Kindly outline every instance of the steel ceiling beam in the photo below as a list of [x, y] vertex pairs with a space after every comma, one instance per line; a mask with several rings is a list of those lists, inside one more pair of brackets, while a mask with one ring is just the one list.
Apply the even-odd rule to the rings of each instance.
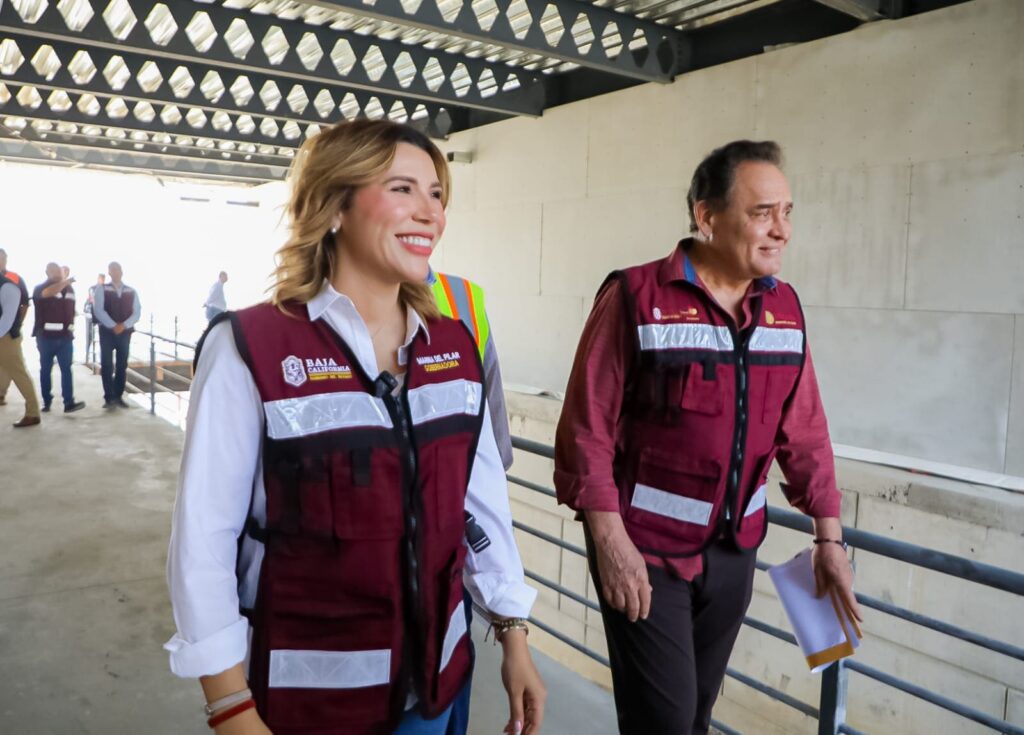
[[[315, 111], [317, 90], [294, 84], [290, 87], [291, 80], [267, 75], [243, 74], [254, 94], [245, 104], [239, 104], [230, 90], [239, 77], [233, 77], [231, 72], [213, 66], [193, 65], [188, 71], [195, 85], [180, 97], [172, 90], [169, 79], [175, 68], [163, 62], [154, 62], [163, 80], [156, 89], [144, 88], [138, 77], [145, 64], [152, 60], [143, 55], [115, 51], [79, 41], [61, 41], [12, 33], [2, 35], [16, 44], [25, 61], [8, 74], [0, 73], [0, 81], [36, 87], [41, 90], [62, 90], [80, 93], [86, 92], [103, 99], [119, 98], [131, 103], [146, 101], [154, 105], [179, 107], [184, 115], [191, 107], [209, 113], [223, 112], [231, 118], [233, 128], [239, 116], [250, 115], [258, 129], [264, 118], [272, 119], [279, 127], [291, 121], [300, 126], [301, 135], [296, 144], [305, 138], [308, 125], [329, 125], [345, 119], [338, 107], [339, 98], [332, 95], [332, 110], [326, 118]], [[445, 135], [450, 121], [443, 109], [433, 105], [423, 105], [427, 119], [422, 123], [432, 134]], [[87, 52], [96, 71], [90, 78], [75, 79], [69, 64], [79, 50]], [[61, 63], [59, 68], [44, 75], [35, 68], [31, 60], [47, 46], [51, 47]], [[361, 92], [351, 93], [351, 98], [364, 112], [375, 97], [386, 114], [399, 99]], [[201, 81], [210, 73], [219, 75], [225, 89], [214, 102], [201, 91]], [[113, 88], [103, 71], [118, 58], [122, 61], [127, 72], [118, 89]], [[282, 98], [272, 111], [268, 111], [258, 92], [270, 83], [276, 86]], [[296, 85], [302, 89], [309, 101], [299, 114], [290, 108], [286, 98]], [[272, 144], [292, 144], [277, 135], [277, 141], [264, 141]], [[184, 123], [177, 126], [167, 125], [167, 132], [175, 134]], [[414, 112], [406, 105], [407, 113]]]
[[[291, 158], [277, 154], [248, 153], [238, 150], [227, 152], [216, 149], [200, 148], [194, 145], [156, 142], [149, 138], [144, 141], [132, 139], [113, 139], [103, 135], [88, 135], [80, 130], [73, 132], [56, 128], [57, 122], [49, 118], [26, 118], [26, 126], [16, 131], [21, 138], [28, 138], [45, 144], [60, 144], [82, 148], [105, 150], [142, 152], [147, 154], [189, 158], [203, 160], [218, 159], [241, 164], [271, 166], [285, 170], [291, 165]], [[55, 126], [48, 130], [36, 128], [32, 123], [44, 122]], [[8, 128], [0, 118], [0, 129]]]
[[175, 124], [165, 123], [160, 117], [160, 110], [154, 108], [155, 116], [152, 120], [139, 119], [130, 113], [124, 116], [116, 116], [110, 113], [99, 97], [100, 109], [94, 114], [81, 110], [78, 106], [82, 93], [72, 89], [67, 91], [72, 104], [69, 109], [57, 111], [50, 109], [45, 101], [35, 107], [18, 99], [18, 92], [29, 85], [7, 84], [12, 97], [0, 107], [1, 114], [52, 120], [56, 123], [61, 121], [79, 125], [90, 125], [153, 133], [165, 133], [171, 136], [185, 136], [193, 138], [207, 138], [217, 141], [228, 141], [240, 144], [266, 145], [284, 148], [298, 148], [305, 135], [289, 140], [280, 132], [275, 136], [265, 135], [258, 127], [247, 135], [237, 130], [238, 116], [226, 115], [231, 123], [231, 129], [225, 130], [214, 128], [212, 119], [208, 116], [202, 127], [193, 127], [185, 118], [183, 113], [180, 121]]
[[108, 169], [184, 177], [258, 183], [283, 179], [284, 170], [277, 167], [245, 164], [212, 159], [202, 160], [196, 158], [163, 156], [124, 150], [104, 150], [84, 148], [29, 139], [7, 137], [0, 133], [0, 159], [17, 162]]
[[[617, 75], [647, 81], [667, 83], [686, 66], [687, 44], [685, 36], [673, 28], [576, 0], [492, 0], [497, 15], [492, 19], [482, 12], [488, 8], [486, 3], [462, 1], [456, 12], [442, 13], [438, 1], [377, 0], [370, 5], [363, 0], [310, 0], [313, 4], [363, 17], [420, 28], [431, 32], [457, 36], [492, 45], [557, 59]], [[590, 28], [590, 43], [576, 44], [573, 27]], [[621, 42], [621, 50], [614, 58], [610, 57], [604, 42], [606, 36], [610, 41], [617, 37]], [[541, 27], [546, 18], [548, 28]]]
[[[542, 76], [526, 70], [463, 55], [429, 51], [421, 47], [277, 17], [230, 9], [218, 4], [199, 4], [186, 0], [128, 0], [128, 4], [137, 20], [130, 30], [115, 35], [103, 17], [103, 5], [77, 30], [70, 30], [56, 3], [50, 3], [32, 24], [23, 20], [11, 2], [0, 3], [0, 36], [6, 32], [28, 33], [51, 39], [79, 42], [87, 40], [91, 45], [144, 54], [156, 59], [169, 59], [186, 65], [201, 63], [246, 74], [266, 74], [309, 85], [314, 84], [341, 92], [360, 91], [441, 105], [450, 105], [486, 110], [512, 115], [540, 115], [544, 104]], [[198, 50], [186, 33], [191, 21], [204, 14], [215, 34], [207, 49]], [[224, 33], [239, 22], [247, 29], [253, 44], [242, 57], [233, 52]], [[144, 22], [161, 5], [167, 8], [174, 25], [163, 19], [168, 32], [156, 41]], [[280, 58], [269, 59], [262, 42], [269, 37], [281, 51]], [[341, 44], [343, 66], [336, 65], [330, 54]], [[319, 49], [319, 59], [314, 53], [304, 60], [299, 53], [299, 49]], [[394, 66], [404, 54], [401, 77]], [[423, 73], [429, 69], [433, 76], [429, 82]]]

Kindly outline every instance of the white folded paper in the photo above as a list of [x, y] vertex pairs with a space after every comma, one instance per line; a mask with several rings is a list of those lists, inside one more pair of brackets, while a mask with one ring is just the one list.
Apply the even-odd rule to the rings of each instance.
[[820, 598], [815, 597], [815, 582], [811, 559], [811, 549], [806, 549], [788, 562], [770, 567], [768, 572], [789, 620], [795, 636], [812, 672], [817, 674], [835, 660], [852, 655], [860, 643], [861, 631], [845, 605], [832, 591]]

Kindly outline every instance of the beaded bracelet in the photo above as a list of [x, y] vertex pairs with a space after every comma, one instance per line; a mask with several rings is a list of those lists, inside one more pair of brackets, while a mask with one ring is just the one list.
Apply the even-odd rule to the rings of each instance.
[[491, 626], [494, 631], [495, 641], [500, 641], [505, 633], [513, 629], [522, 630], [528, 635], [529, 631], [526, 618], [520, 618], [515, 617], [492, 621]]

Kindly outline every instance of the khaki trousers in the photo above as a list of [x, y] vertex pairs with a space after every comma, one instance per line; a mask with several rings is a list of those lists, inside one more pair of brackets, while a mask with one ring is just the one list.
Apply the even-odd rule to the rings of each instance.
[[22, 351], [22, 337], [15, 339], [8, 334], [0, 338], [0, 388], [6, 391], [7, 381], [12, 380], [25, 400], [25, 415], [31, 417], [38, 417], [40, 413], [40, 407], [38, 398], [24, 361]]

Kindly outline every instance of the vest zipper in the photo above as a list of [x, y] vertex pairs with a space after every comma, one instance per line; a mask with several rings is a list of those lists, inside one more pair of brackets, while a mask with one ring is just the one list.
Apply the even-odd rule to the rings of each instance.
[[[759, 319], [762, 305], [760, 298], [753, 304], [750, 327], [740, 332], [731, 316], [727, 323], [733, 343], [735, 359], [735, 379], [736, 399], [734, 403], [734, 426], [725, 496], [719, 515], [718, 525], [720, 533], [728, 532], [734, 540], [739, 521], [739, 513], [736, 505], [742, 474], [744, 454], [749, 416], [749, 359], [748, 352], [749, 340]], [[724, 309], [716, 305], [724, 314]]]
[[421, 570], [421, 494], [415, 492], [418, 465], [407, 405], [407, 386], [403, 386], [400, 396], [396, 398], [389, 389], [381, 397], [398, 432], [401, 440], [400, 453], [403, 469], [402, 490], [403, 515], [405, 532], [402, 543], [405, 592], [403, 610], [405, 619], [413, 624], [406, 626], [402, 665], [399, 670], [402, 680], [399, 684], [405, 694], [410, 675], [419, 701], [426, 703], [425, 672], [415, 663], [424, 661], [425, 652], [422, 594], [420, 578]]

